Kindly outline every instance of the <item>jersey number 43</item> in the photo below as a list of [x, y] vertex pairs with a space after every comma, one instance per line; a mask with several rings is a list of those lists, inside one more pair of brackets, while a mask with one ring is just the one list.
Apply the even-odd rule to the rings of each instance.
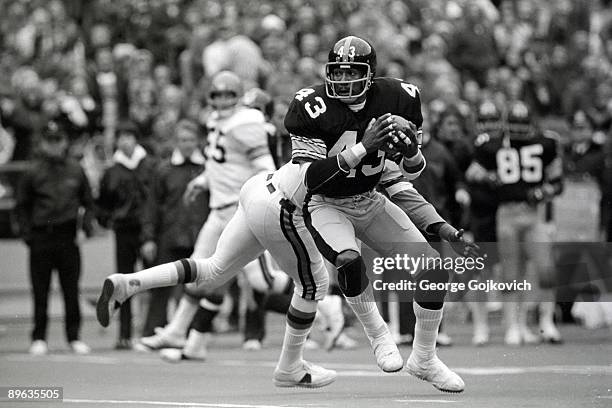
[[[357, 131], [345, 131], [328, 152], [328, 157], [332, 157], [340, 153], [347, 148], [350, 148], [357, 143]], [[367, 164], [361, 164], [355, 168], [351, 169], [347, 177], [352, 178], [356, 177], [358, 170], [366, 176], [371, 176], [383, 171], [384, 165], [384, 152], [378, 150], [378, 155], [379, 163], [375, 165]]]

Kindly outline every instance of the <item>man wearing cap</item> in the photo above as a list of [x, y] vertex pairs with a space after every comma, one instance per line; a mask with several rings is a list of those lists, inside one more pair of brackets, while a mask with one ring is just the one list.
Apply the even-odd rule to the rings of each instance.
[[34, 324], [30, 353], [36, 355], [46, 354], [48, 350], [46, 339], [48, 318], [47, 313], [48, 296], [52, 271], [57, 270], [65, 304], [65, 325], [66, 337], [72, 351], [77, 354], [89, 354], [90, 348], [79, 339], [81, 316], [79, 304], [80, 251], [76, 241], [81, 208], [85, 208], [82, 226], [86, 233], [90, 233], [93, 202], [89, 183], [80, 165], [67, 157], [68, 141], [66, 132], [57, 122], [51, 121], [43, 128], [40, 146], [40, 153], [20, 180], [17, 193], [17, 213], [22, 237], [29, 247], [30, 274], [34, 304]]

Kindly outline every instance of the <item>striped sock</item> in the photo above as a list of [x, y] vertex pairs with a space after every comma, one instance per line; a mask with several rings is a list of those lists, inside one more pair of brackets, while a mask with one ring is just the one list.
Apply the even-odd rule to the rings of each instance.
[[[195, 261], [188, 259], [184, 259], [174, 262], [161, 264], [126, 276], [130, 283], [127, 287], [127, 292], [129, 296], [154, 288], [173, 286], [178, 284], [191, 282], [195, 280], [196, 276], [196, 272]], [[133, 283], [138, 282], [138, 284]]]
[[435, 354], [436, 342], [439, 326], [442, 319], [443, 309], [436, 310], [426, 309], [422, 307], [417, 303], [413, 301], [413, 308], [416, 319], [415, 331], [413, 343], [413, 352], [422, 362], [431, 359]]
[[389, 333], [389, 328], [381, 316], [374, 298], [371, 283], [360, 295], [352, 297], [346, 297], [347, 302], [360, 321], [370, 341]]
[[286, 327], [281, 353], [278, 364], [278, 369], [289, 372], [293, 371], [303, 359], [303, 351], [305, 343], [312, 326], [316, 313], [316, 308], [317, 302], [306, 300], [294, 294], [287, 314]]

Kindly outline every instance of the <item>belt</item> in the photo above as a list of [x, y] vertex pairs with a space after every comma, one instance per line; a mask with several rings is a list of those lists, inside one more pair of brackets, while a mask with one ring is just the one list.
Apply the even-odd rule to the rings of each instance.
[[[286, 210], [291, 213], [292, 213], [297, 209], [296, 205], [289, 200], [285, 198], [281, 198], [278, 203]], [[274, 194], [277, 190], [274, 186], [271, 180], [273, 176], [272, 174], [268, 174], [266, 178], [267, 184], [267, 188], [270, 194]]]

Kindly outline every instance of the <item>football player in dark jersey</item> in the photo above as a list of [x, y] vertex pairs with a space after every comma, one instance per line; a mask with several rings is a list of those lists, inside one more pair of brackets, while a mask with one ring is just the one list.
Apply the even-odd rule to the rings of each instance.
[[[493, 172], [497, 185], [495, 189], [498, 202], [496, 222], [499, 253], [504, 279], [509, 282], [524, 278], [527, 257], [531, 260], [538, 274], [542, 301], [540, 307], [540, 330], [544, 337], [560, 338], [553, 321], [554, 307], [552, 285], [552, 271], [550, 248], [552, 236], [549, 223], [545, 222], [545, 204], [562, 191], [562, 166], [556, 139], [549, 132], [541, 131], [533, 125], [530, 110], [524, 102], [516, 101], [508, 107], [504, 137], [493, 137], [483, 133], [476, 141], [475, 160], [489, 175]], [[509, 345], [538, 342], [539, 338], [528, 329], [526, 303], [520, 302], [521, 292], [505, 292], [504, 313], [506, 325], [505, 342]]]
[[[465, 174], [471, 199], [470, 208], [470, 229], [476, 242], [485, 243], [492, 243], [497, 241], [496, 230], [496, 221], [497, 203], [496, 196], [497, 176], [493, 170], [486, 170], [479, 163], [472, 161]], [[485, 100], [477, 107], [476, 116], [476, 128], [477, 134], [474, 140], [474, 145], [479, 146], [487, 140], [502, 138], [502, 112], [491, 100]], [[472, 314], [474, 329], [472, 343], [478, 346], [486, 345], [489, 340], [489, 331], [486, 304], [486, 293], [482, 292], [470, 293], [469, 307]], [[488, 253], [488, 257], [486, 261], [486, 273], [490, 276], [493, 266], [497, 260], [497, 254], [493, 251]]]
[[[329, 53], [325, 83], [299, 90], [290, 105], [284, 122], [292, 137], [292, 161], [307, 167], [305, 181], [308, 191], [303, 206], [304, 219], [320, 251], [338, 270], [339, 285], [349, 304], [364, 327], [380, 367], [388, 373], [402, 369], [403, 361], [387, 327], [377, 308], [357, 239], [363, 242], [384, 257], [394, 257], [400, 253], [433, 258], [439, 256], [403, 211], [374, 189], [381, 177], [386, 157], [391, 156], [398, 162], [405, 176], [410, 179], [417, 177], [425, 166], [425, 160], [419, 148], [420, 129], [422, 121], [419, 91], [414, 85], [393, 78], [375, 78], [376, 54], [369, 42], [354, 36], [349, 36], [338, 41]], [[405, 366], [412, 375], [430, 382], [441, 391], [460, 392], [464, 389], [464, 381], [439, 360], [435, 352], [436, 339], [441, 318], [445, 291], [427, 291], [416, 289], [414, 308], [417, 321], [412, 352]], [[426, 270], [421, 267], [408, 271], [417, 280], [426, 279], [432, 282], [448, 282], [448, 272], [441, 269]], [[450, 241], [462, 241], [462, 234], [446, 223], [433, 224], [428, 232]]]

